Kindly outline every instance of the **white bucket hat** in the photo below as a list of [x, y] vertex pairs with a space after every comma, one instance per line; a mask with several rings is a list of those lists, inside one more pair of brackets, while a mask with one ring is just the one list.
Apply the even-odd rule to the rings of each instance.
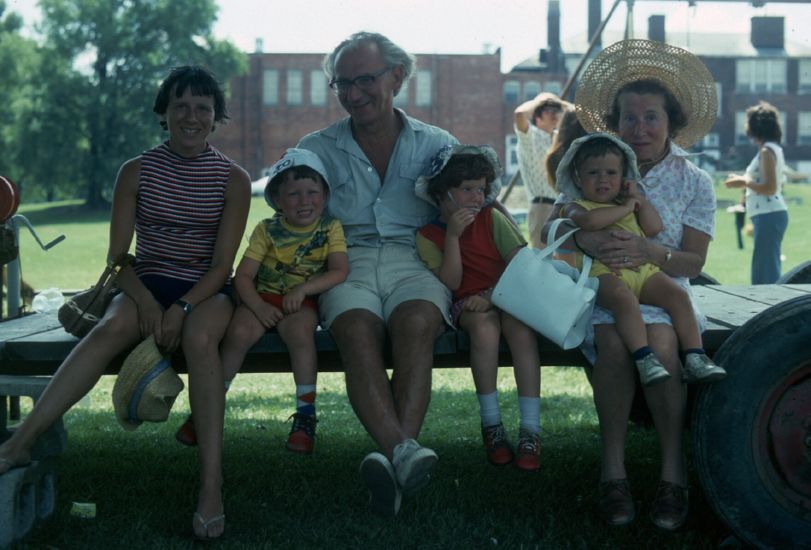
[[330, 191], [330, 187], [327, 176], [327, 172], [320, 158], [313, 152], [305, 149], [295, 148], [289, 148], [285, 153], [270, 169], [264, 195], [266, 201], [269, 206], [275, 210], [279, 210], [271, 195], [270, 188], [270, 181], [275, 177], [285, 170], [297, 166], [306, 166], [318, 172], [323, 178], [326, 188], [328, 197]]
[[615, 135], [606, 133], [593, 133], [579, 138], [573, 141], [559, 163], [556, 173], [556, 187], [558, 191], [574, 199], [583, 199], [581, 190], [572, 177], [571, 165], [578, 151], [583, 144], [596, 138], [605, 138], [616, 144], [625, 154], [627, 161], [627, 170], [623, 177], [624, 181], [630, 179], [641, 185], [641, 176], [637, 166], [637, 160], [633, 149]]

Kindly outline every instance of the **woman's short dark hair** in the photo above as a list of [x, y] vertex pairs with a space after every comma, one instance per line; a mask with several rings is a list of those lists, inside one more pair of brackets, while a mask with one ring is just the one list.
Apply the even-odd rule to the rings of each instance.
[[583, 162], [591, 158], [596, 158], [611, 154], [619, 156], [621, 160], [621, 173], [623, 177], [628, 172], [628, 158], [624, 151], [614, 142], [610, 139], [603, 137], [596, 137], [586, 141], [581, 144], [576, 152], [569, 168], [571, 175], [573, 181], [579, 182], [579, 175], [578, 171]]
[[311, 179], [321, 184], [326, 195], [328, 188], [322, 176], [317, 170], [305, 165], [297, 165], [286, 169], [279, 173], [269, 180], [267, 186], [272, 197], [278, 197], [282, 184], [289, 180]]
[[491, 183], [496, 179], [496, 173], [493, 166], [483, 154], [462, 153], [453, 155], [443, 169], [428, 181], [428, 193], [438, 204], [445, 195], [449, 189], [457, 187], [465, 180], [476, 180], [484, 177], [486, 183], [485, 195], [489, 195]]
[[[211, 96], [214, 100], [214, 122], [223, 122], [229, 118], [226, 108], [224, 95], [221, 87], [213, 73], [199, 66], [187, 66], [174, 67], [161, 84], [154, 103], [153, 112], [161, 116], [165, 115], [169, 104], [170, 94], [174, 88], [175, 97], [181, 97], [185, 92], [189, 87], [193, 95], [202, 96]], [[161, 120], [161, 126], [166, 129], [166, 122]]]
[[765, 142], [769, 141], [779, 143], [782, 138], [782, 132], [779, 113], [776, 107], [765, 101], [760, 101], [758, 104], [750, 107], [746, 110], [747, 121], [746, 126], [747, 135], [761, 141]]
[[674, 95], [663, 85], [659, 81], [651, 79], [642, 79], [625, 84], [618, 90], [613, 102], [611, 111], [605, 118], [607, 127], [615, 133], [619, 131], [620, 110], [619, 99], [621, 95], [627, 93], [661, 95], [664, 100], [664, 109], [668, 118], [669, 137], [674, 138], [688, 123], [687, 115]]

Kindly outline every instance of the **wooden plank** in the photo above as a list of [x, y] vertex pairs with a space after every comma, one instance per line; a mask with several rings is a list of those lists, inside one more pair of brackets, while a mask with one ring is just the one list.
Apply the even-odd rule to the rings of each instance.
[[811, 285], [797, 285], [793, 288], [782, 285], [731, 286], [708, 285], [693, 287], [693, 291], [698, 307], [713, 324], [731, 329], [737, 328], [759, 313], [778, 303], [807, 294], [811, 289]]
[[[79, 340], [63, 331], [54, 314], [37, 314], [0, 323], [0, 374], [51, 374], [75, 346]], [[703, 336], [705, 348], [712, 354], [717, 350], [736, 328], [767, 308], [786, 300], [811, 293], [811, 285], [792, 285], [727, 286], [719, 285], [695, 286], [693, 290], [698, 306], [708, 319], [707, 328]], [[289, 372], [290, 364], [286, 346], [276, 332], [266, 334], [250, 351], [243, 367], [244, 372]], [[435, 346], [435, 367], [467, 367], [470, 346], [468, 334], [460, 331], [448, 331], [437, 339]], [[585, 365], [585, 360], [579, 350], [562, 350], [545, 338], [539, 336], [539, 349], [543, 365]], [[340, 355], [328, 331], [319, 330], [316, 334], [316, 344], [319, 351], [319, 368], [324, 371], [341, 371]], [[501, 365], [509, 365], [511, 361], [508, 348], [502, 341], [499, 357]], [[118, 357], [105, 372], [116, 373], [123, 357]], [[172, 360], [179, 370], [185, 370], [181, 353]], [[387, 363], [391, 364], [391, 351], [387, 349]]]

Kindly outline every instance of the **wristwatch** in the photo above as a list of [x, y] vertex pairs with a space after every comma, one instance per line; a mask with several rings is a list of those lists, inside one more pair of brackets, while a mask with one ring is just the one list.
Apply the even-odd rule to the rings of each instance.
[[670, 248], [665, 248], [665, 259], [664, 263], [668, 263], [671, 260], [672, 256], [672, 252]]
[[183, 299], [179, 299], [174, 302], [174, 304], [179, 306], [181, 308], [185, 315], [189, 315], [192, 311], [192, 305], [186, 301], [182, 300]]

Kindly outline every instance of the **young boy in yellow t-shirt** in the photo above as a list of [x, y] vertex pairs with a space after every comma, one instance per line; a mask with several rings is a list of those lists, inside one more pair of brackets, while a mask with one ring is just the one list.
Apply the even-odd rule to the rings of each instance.
[[[319, 321], [317, 296], [345, 280], [349, 270], [345, 238], [339, 220], [322, 214], [330, 191], [325, 168], [316, 153], [301, 149], [288, 149], [284, 156], [272, 166], [264, 198], [276, 212], [276, 216], [261, 221], [253, 231], [248, 247], [236, 271], [234, 285], [241, 300], [232, 317], [220, 350], [226, 384], [237, 374], [248, 350], [270, 329], [276, 328], [290, 351], [292, 369], [296, 387], [297, 411], [292, 415], [293, 423], [286, 445], [293, 452], [308, 454], [313, 451], [316, 425], [315, 402], [317, 374], [317, 356], [314, 333]], [[190, 417], [176, 436], [182, 443], [193, 429]]]

